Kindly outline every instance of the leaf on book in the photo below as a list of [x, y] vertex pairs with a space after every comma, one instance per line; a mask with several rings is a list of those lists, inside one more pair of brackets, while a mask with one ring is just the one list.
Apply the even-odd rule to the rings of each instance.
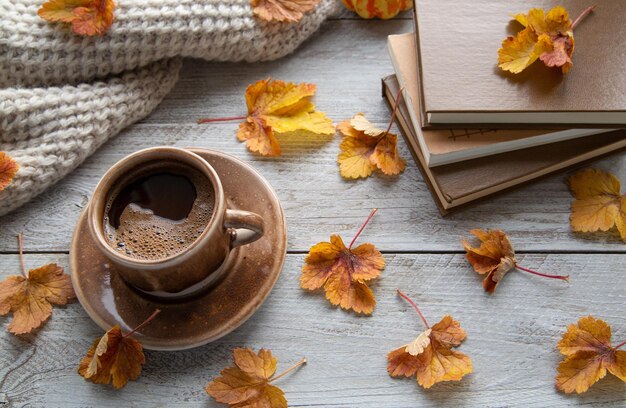
[[539, 58], [547, 67], [560, 67], [563, 73], [567, 73], [572, 65], [572, 55], [574, 51], [574, 28], [582, 19], [592, 11], [593, 7], [586, 9], [573, 23], [569, 18], [567, 10], [561, 6], [557, 6], [546, 13], [541, 8], [533, 8], [526, 14], [516, 14], [513, 18], [526, 28], [519, 32], [514, 36], [510, 36], [504, 39], [501, 47], [498, 51], [498, 62], [501, 69], [514, 73], [520, 73]]

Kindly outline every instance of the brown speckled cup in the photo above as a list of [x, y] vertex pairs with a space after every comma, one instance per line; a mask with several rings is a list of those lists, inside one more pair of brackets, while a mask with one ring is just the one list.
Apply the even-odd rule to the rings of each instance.
[[[228, 209], [221, 181], [214, 169], [201, 157], [190, 151], [172, 147], [156, 147], [139, 151], [122, 159], [107, 171], [96, 187], [88, 209], [88, 223], [91, 234], [98, 248], [116, 268], [122, 278], [129, 284], [149, 296], [166, 299], [172, 299], [188, 297], [208, 288], [220, 279], [227, 268], [223, 267], [232, 249], [255, 241], [263, 235], [264, 227], [263, 220], [258, 214], [246, 211]], [[211, 218], [199, 237], [180, 252], [165, 258], [153, 259], [140, 259], [128, 256], [112, 247], [105, 237], [104, 222], [107, 201], [113, 189], [120, 189], [136, 180], [133, 175], [141, 173], [142, 166], [151, 165], [154, 169], [155, 163], [170, 163], [177, 162], [195, 169], [203, 175], [212, 188], [215, 201]]]

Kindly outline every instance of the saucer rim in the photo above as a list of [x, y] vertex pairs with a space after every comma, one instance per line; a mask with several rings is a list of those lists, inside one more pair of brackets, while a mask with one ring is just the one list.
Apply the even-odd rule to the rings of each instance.
[[[234, 322], [228, 329], [213, 336], [200, 341], [185, 344], [161, 345], [151, 342], [157, 338], [151, 337], [147, 343], [143, 336], [137, 336], [144, 349], [159, 351], [181, 351], [199, 347], [215, 341], [229, 334], [244, 324], [256, 313], [269, 297], [282, 273], [287, 254], [288, 233], [284, 209], [276, 192], [264, 176], [250, 165], [237, 157], [215, 150], [203, 148], [183, 147], [184, 149], [200, 155], [206, 153], [234, 162], [250, 171], [257, 176], [276, 201], [282, 223], [282, 229], [275, 231], [282, 233], [282, 245], [284, 249], [281, 253], [281, 259], [276, 267], [277, 271], [266, 292], [257, 302], [248, 302], [246, 306], [253, 305], [239, 320]], [[91, 319], [104, 331], [110, 330], [113, 326], [104, 320], [92, 307], [78, 282], [78, 274], [73, 272], [77, 263], [79, 226], [86, 216], [89, 203], [89, 201], [79, 215], [72, 237], [69, 256], [70, 274], [73, 287], [80, 304]], [[187, 303], [193, 303], [198, 299], [190, 299]], [[116, 324], [121, 324], [116, 319]], [[239, 256], [239, 250], [236, 255]]]

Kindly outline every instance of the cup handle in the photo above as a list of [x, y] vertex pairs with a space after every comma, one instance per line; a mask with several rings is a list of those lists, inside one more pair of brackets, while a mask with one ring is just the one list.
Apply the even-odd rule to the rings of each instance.
[[[251, 243], [261, 238], [264, 233], [264, 221], [262, 217], [256, 213], [240, 210], [227, 209], [226, 211], [224, 224], [226, 228], [230, 228], [231, 240], [231, 248], [232, 248]], [[243, 234], [237, 229], [242, 229], [249, 230]]]

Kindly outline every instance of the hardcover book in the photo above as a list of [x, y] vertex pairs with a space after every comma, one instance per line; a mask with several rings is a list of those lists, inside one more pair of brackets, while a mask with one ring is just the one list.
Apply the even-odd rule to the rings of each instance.
[[565, 6], [572, 21], [587, 7], [594, 4], [586, 0], [538, 0], [531, 3], [524, 0], [472, 0], [415, 0], [414, 12], [417, 43], [417, 62], [420, 75], [422, 117], [424, 126], [448, 124], [516, 125], [558, 125], [566, 127], [626, 127], [626, 45], [626, 5], [624, 0], [604, 0], [596, 3], [598, 7], [574, 30], [575, 46], [572, 67], [568, 74], [562, 74], [560, 69], [547, 67], [538, 60], [519, 74], [506, 73], [497, 66], [498, 50], [506, 37], [515, 34], [523, 28], [518, 22], [512, 20], [512, 14], [527, 13], [530, 8], [539, 7], [546, 11], [558, 5]]
[[523, 130], [519, 129], [461, 128], [444, 129], [440, 128], [422, 128], [419, 101], [418, 70], [417, 72], [415, 40], [413, 33], [388, 36], [388, 49], [397, 79], [401, 87], [413, 128], [428, 167], [432, 167], [519, 149], [581, 137], [609, 131], [611, 129], [553, 129], [543, 130], [539, 129]]
[[[626, 146], [626, 130], [613, 131], [596, 137], [587, 137], [538, 146], [501, 154], [430, 168], [427, 165], [413, 129], [407, 106], [401, 97], [396, 116], [396, 121], [416, 163], [421, 172], [442, 215], [480, 199], [597, 158], [622, 149]], [[394, 75], [383, 79], [383, 97], [392, 109], [395, 97], [400, 88]]]

